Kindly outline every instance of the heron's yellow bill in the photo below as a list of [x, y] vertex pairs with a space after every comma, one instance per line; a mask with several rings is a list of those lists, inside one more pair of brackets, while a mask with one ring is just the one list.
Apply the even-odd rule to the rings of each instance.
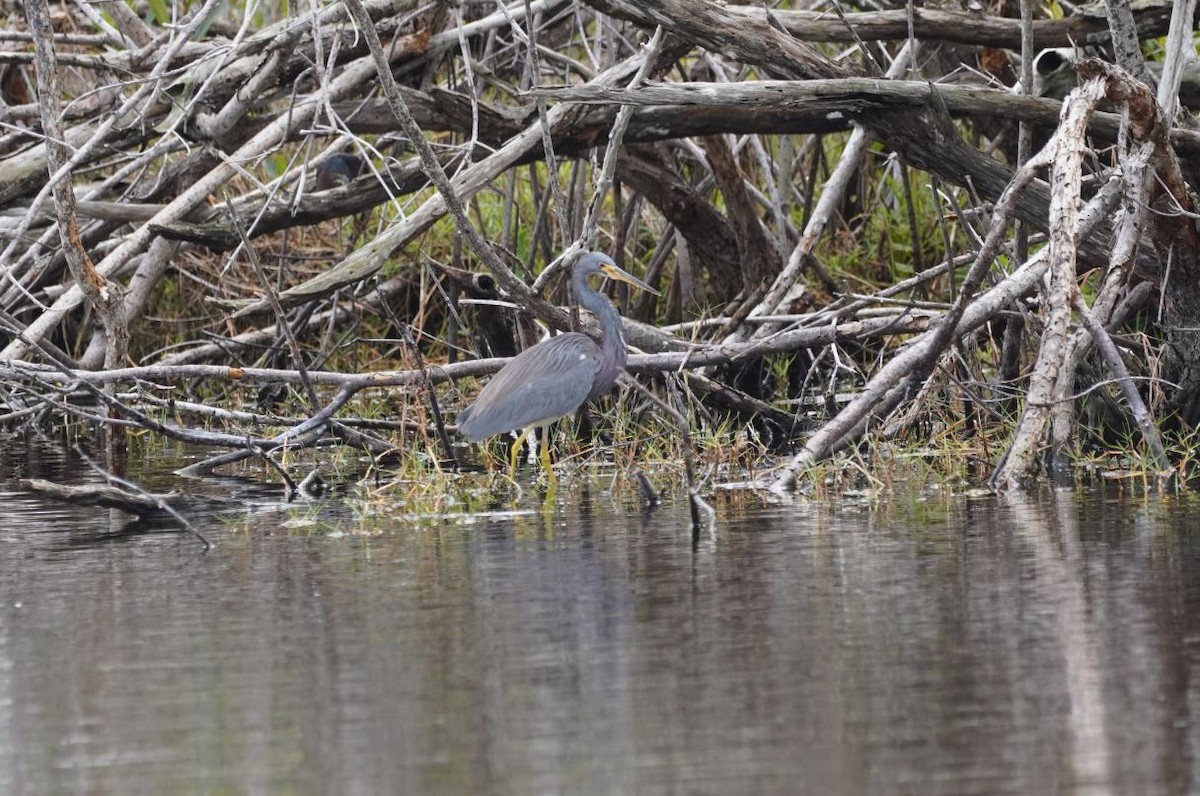
[[659, 291], [610, 262], [605, 262], [600, 265], [599, 272], [606, 277], [621, 281], [656, 295], [661, 295]]

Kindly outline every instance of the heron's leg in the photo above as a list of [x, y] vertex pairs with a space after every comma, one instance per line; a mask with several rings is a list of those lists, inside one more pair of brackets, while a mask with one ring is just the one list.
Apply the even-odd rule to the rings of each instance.
[[550, 459], [549, 450], [549, 426], [543, 426], [540, 453], [540, 461], [546, 474], [550, 492], [557, 492], [557, 479]]
[[515, 480], [515, 476], [519, 460], [526, 440], [530, 432], [530, 428], [524, 428], [521, 432], [511, 449], [509, 475], [510, 480]]

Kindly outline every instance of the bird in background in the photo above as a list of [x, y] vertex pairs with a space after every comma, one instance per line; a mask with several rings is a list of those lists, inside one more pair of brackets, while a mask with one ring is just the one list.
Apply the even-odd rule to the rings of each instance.
[[318, 165], [316, 183], [317, 190], [322, 191], [346, 185], [353, 181], [361, 172], [365, 162], [358, 156], [344, 153], [335, 153], [327, 158]]
[[618, 280], [658, 295], [658, 291], [618, 267], [610, 256], [597, 252], [588, 252], [579, 257], [572, 268], [571, 291], [577, 303], [594, 314], [602, 334], [601, 344], [581, 332], [563, 333], [527, 348], [506, 364], [486, 385], [476, 400], [458, 416], [458, 431], [471, 442], [518, 429], [523, 429], [511, 456], [510, 473], [515, 472], [517, 459], [530, 429], [543, 427], [540, 458], [552, 491], [558, 485], [549, 459], [547, 426], [556, 420], [573, 413], [586, 402], [598, 399], [611, 391], [627, 361], [627, 351], [621, 332], [619, 314], [611, 301], [588, 284], [589, 276], [598, 275]]

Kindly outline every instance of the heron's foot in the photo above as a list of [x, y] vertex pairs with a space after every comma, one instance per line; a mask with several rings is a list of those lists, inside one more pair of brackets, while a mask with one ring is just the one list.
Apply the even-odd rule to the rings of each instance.
[[508, 475], [510, 481], [516, 481], [516, 474], [521, 454], [529, 433], [528, 429], [524, 429], [519, 435], [513, 445], [510, 452], [510, 459]]
[[550, 457], [549, 451], [548, 432], [544, 430], [540, 450], [540, 462], [546, 475], [548, 486], [548, 498], [553, 496], [557, 492], [558, 486], [557, 478]]
[[554, 497], [557, 492], [559, 484], [558, 480], [552, 465], [544, 466], [545, 475], [546, 479], [547, 497], [550, 498]]

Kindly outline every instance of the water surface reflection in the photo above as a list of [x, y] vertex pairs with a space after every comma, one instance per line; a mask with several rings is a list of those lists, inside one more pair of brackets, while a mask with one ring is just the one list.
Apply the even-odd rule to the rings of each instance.
[[217, 548], [204, 556], [187, 536], [152, 533], [81, 545], [115, 521], [108, 511], [54, 508], [12, 491], [0, 496], [0, 792], [614, 793], [1185, 793], [1194, 789], [1191, 673], [1196, 665], [1198, 518], [1196, 500], [1060, 493], [1003, 507], [992, 500], [898, 500], [877, 510], [855, 505], [723, 506], [715, 536], [692, 550], [686, 505], [667, 506], [644, 523], [626, 499], [594, 489], [552, 511], [422, 521], [354, 515], [332, 501], [319, 518], [342, 533], [289, 531], [286, 520], [312, 511], [261, 504], [247, 518], [198, 518]]

